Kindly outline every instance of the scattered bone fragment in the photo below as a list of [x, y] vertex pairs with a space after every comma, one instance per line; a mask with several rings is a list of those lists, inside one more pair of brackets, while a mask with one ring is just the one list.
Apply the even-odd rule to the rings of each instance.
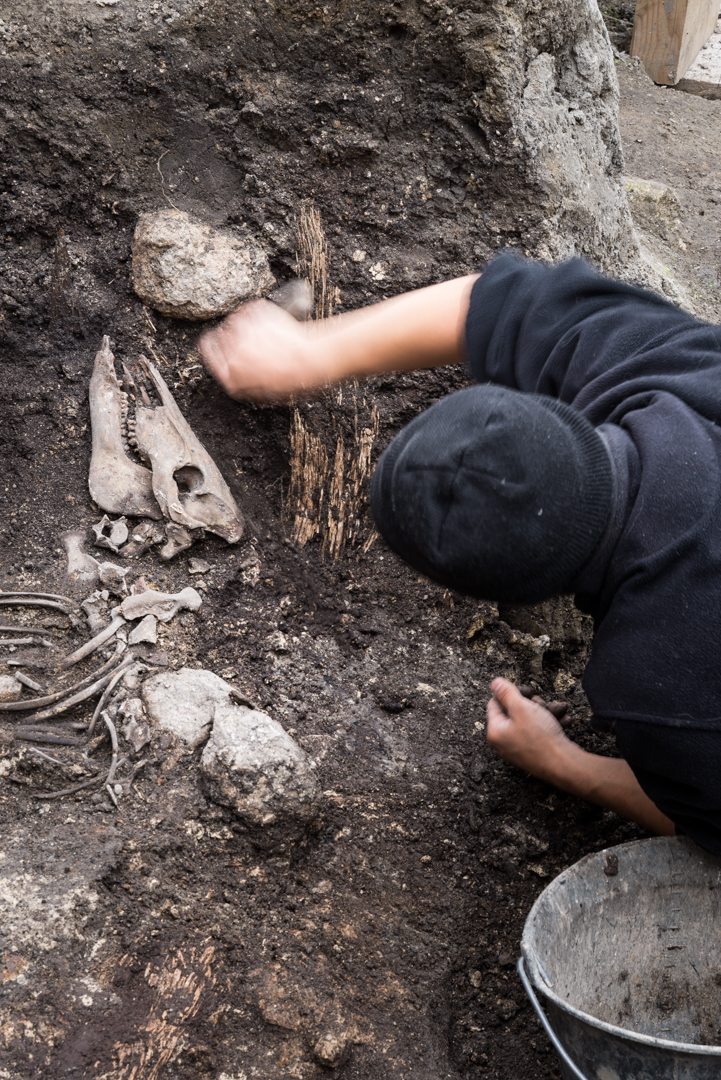
[[154, 615], [160, 622], [169, 622], [180, 610], [187, 609], [193, 611], [198, 610], [203, 602], [199, 593], [191, 587], [187, 587], [176, 594], [165, 594], [151, 589], [138, 595], [132, 595], [126, 598], [119, 607], [121, 614], [130, 621], [142, 618], [149, 614]]
[[144, 576], [140, 576], [133, 584], [130, 589], [131, 596], [139, 595], [150, 590]]
[[100, 581], [112, 592], [116, 595], [123, 595], [127, 593], [127, 587], [125, 579], [128, 572], [128, 568], [123, 568], [109, 562], [104, 562], [99, 564], [99, 573]]
[[168, 522], [166, 529], [166, 542], [160, 550], [160, 556], [163, 561], [169, 561], [176, 557], [179, 553], [191, 546], [194, 540], [193, 534], [184, 527], [173, 522]]
[[192, 320], [205, 320], [226, 314], [236, 309], [244, 300], [262, 295], [276, 285], [265, 252], [251, 241], [213, 228], [192, 218], [184, 211], [165, 209], [141, 215], [137, 223], [132, 244], [132, 280], [134, 289], [142, 301], [167, 316]]
[[64, 669], [73, 665], [88, 656], [106, 642], [110, 640], [125, 623], [125, 618], [121, 615], [114, 615], [112, 622], [93, 638], [86, 642], [72, 653], [68, 655], [60, 661], [59, 668]]
[[126, 517], [121, 517], [112, 522], [105, 514], [100, 522], [91, 527], [95, 537], [94, 546], [105, 548], [117, 553], [122, 545], [126, 543], [129, 532]]
[[135, 526], [131, 531], [130, 540], [120, 549], [119, 554], [124, 557], [131, 557], [140, 555], [165, 538], [165, 529], [161, 523], [150, 521], [144, 521]]
[[157, 617], [152, 614], [148, 614], [137, 624], [129, 634], [128, 641], [128, 645], [135, 645], [145, 641], [154, 644], [157, 642]]
[[42, 693], [43, 687], [36, 681], [27, 675], [21, 672], [16, 672], [14, 677], [17, 681], [33, 691]]
[[139, 452], [151, 463], [153, 492], [165, 518], [191, 530], [199, 528], [215, 533], [230, 543], [237, 543], [243, 534], [243, 520], [239, 509], [219, 470], [184, 418], [164, 380], [153, 364], [141, 357], [143, 368], [162, 404], [155, 408], [137, 406], [135, 432]]
[[231, 687], [218, 676], [208, 670], [183, 668], [175, 672], [164, 672], [147, 679], [142, 686], [142, 694], [149, 720], [153, 726], [171, 732], [194, 749], [208, 738], [217, 704], [229, 703]]
[[0, 702], [15, 702], [21, 697], [23, 688], [22, 683], [14, 676], [0, 675]]
[[151, 735], [149, 726], [145, 720], [145, 714], [142, 702], [139, 698], [131, 698], [122, 704], [120, 712], [126, 718], [121, 730], [124, 737], [131, 745], [137, 755], [150, 741]]
[[108, 625], [108, 621], [102, 617], [100, 610], [103, 602], [99, 594], [95, 593], [82, 602], [80, 608], [85, 612], [90, 630], [93, 635], [100, 633]]
[[191, 558], [188, 562], [188, 570], [191, 575], [207, 573], [211, 568], [210, 564], [205, 560], [198, 558]]
[[274, 834], [290, 839], [296, 838], [318, 814], [319, 786], [307, 756], [278, 722], [266, 714], [229, 701], [215, 705], [211, 734], [201, 759], [201, 771], [211, 798], [217, 803], [230, 807], [249, 826], [261, 830], [271, 829]]
[[60, 537], [66, 551], [67, 559], [66, 582], [74, 582], [81, 586], [92, 587], [98, 581], [99, 569], [97, 561], [84, 550], [86, 538], [84, 530], [74, 529], [63, 533]]
[[92, 435], [92, 450], [89, 478], [90, 497], [107, 513], [145, 517], [158, 520], [162, 515], [153, 494], [151, 471], [131, 459], [124, 447], [124, 421], [127, 415], [128, 400], [118, 381], [107, 335], [96, 357], [93, 375], [90, 384], [90, 404]]

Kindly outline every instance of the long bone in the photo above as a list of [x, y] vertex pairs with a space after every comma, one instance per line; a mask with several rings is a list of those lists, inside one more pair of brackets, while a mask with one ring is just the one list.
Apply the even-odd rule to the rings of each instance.
[[[107, 673], [89, 686], [45, 709], [33, 714], [27, 718], [28, 722], [36, 722], [49, 719], [62, 713], [102, 691], [118, 676], [118, 670]], [[126, 667], [132, 662], [133, 657], [127, 657], [120, 666], [121, 669], [124, 663]]]
[[0, 590], [0, 598], [30, 598], [54, 600], [64, 604], [73, 609], [74, 605], [73, 600], [61, 595], [42, 592], [34, 592], [7, 590], [8, 591]]
[[116, 632], [125, 624], [125, 620], [122, 615], [116, 615], [108, 626], [105, 628], [93, 638], [86, 642], [72, 653], [65, 656], [60, 662], [58, 666], [59, 670], [65, 669], [73, 665], [88, 656], [103, 644], [115, 635]]
[[154, 408], [137, 404], [134, 428], [134, 437], [139, 452], [152, 465], [152, 488], [165, 517], [190, 530], [201, 528], [217, 534], [230, 543], [239, 542], [243, 532], [243, 519], [229, 488], [211, 457], [188, 425], [165, 382], [153, 364], [142, 356], [140, 362], [162, 404]]
[[67, 695], [71, 695], [79, 691], [104, 677], [106, 673], [113, 672], [120, 660], [120, 655], [116, 654], [96, 671], [75, 684], [45, 696], [28, 700], [22, 700], [6, 702], [0, 702], [0, 712], [29, 711], [36, 708], [50, 705]]
[[101, 349], [96, 355], [93, 375], [90, 384], [90, 404], [92, 435], [92, 450], [89, 478], [90, 495], [102, 509], [109, 513], [147, 517], [158, 520], [163, 516], [154, 496], [150, 470], [132, 460], [126, 453], [123, 443], [123, 423], [127, 414], [127, 396], [118, 383], [108, 337], [104, 336]]
[[28, 598], [21, 596], [15, 596], [7, 599], [4, 595], [0, 597], [0, 605], [7, 606], [46, 607], [62, 611], [65, 614], [69, 614], [66, 604], [57, 602], [57, 601], [38, 597]]

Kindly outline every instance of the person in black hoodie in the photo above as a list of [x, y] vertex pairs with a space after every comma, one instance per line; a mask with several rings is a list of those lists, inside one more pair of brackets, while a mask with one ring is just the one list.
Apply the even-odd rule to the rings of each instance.
[[350, 376], [468, 361], [475, 385], [448, 396], [410, 422], [381, 455], [371, 483], [371, 508], [381, 535], [404, 560], [446, 586], [492, 601], [532, 602], [573, 591], [577, 606], [594, 617], [594, 640], [583, 684], [592, 708], [594, 727], [615, 733], [620, 759], [586, 753], [567, 737], [555, 717], [538, 702], [528, 701], [506, 679], [494, 679], [488, 710], [487, 740], [506, 760], [565, 790], [616, 811], [658, 834], [686, 833], [709, 851], [721, 854], [721, 329], [699, 321], [647, 291], [600, 276], [578, 258], [555, 268], [504, 253], [477, 275], [432, 286], [320, 324], [299, 324], [267, 301], [249, 303], [200, 341], [210, 372], [232, 396], [275, 400]]

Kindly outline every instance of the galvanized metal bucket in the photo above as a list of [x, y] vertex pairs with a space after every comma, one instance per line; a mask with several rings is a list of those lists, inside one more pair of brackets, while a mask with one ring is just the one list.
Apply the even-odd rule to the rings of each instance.
[[[707, 853], [686, 838], [656, 838], [622, 845], [585, 857], [554, 880], [539, 897], [528, 916], [523, 933], [518, 971], [531, 1000], [559, 1056], [564, 1080], [721, 1080], [721, 859]], [[547, 1016], [533, 988], [544, 1000]]]

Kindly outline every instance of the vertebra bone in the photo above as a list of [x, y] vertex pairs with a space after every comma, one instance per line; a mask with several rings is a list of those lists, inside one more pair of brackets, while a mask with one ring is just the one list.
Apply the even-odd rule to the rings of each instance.
[[[116, 553], [123, 544], [127, 541], [129, 532], [126, 519], [122, 517], [112, 521], [105, 514], [100, 522], [91, 527], [95, 537], [94, 546], [107, 548]], [[109, 534], [104, 534], [107, 527]]]
[[186, 608], [192, 611], [198, 610], [203, 602], [199, 593], [191, 587], [187, 587], [176, 594], [165, 594], [151, 589], [138, 595], [132, 595], [126, 598], [119, 607], [119, 610], [126, 619], [131, 620], [139, 619], [149, 614], [155, 615], [160, 622], [167, 622], [175, 616], [178, 611]]
[[104, 336], [101, 350], [96, 355], [94, 371], [90, 384], [90, 405], [92, 432], [92, 452], [89, 477], [90, 494], [96, 503], [107, 512], [160, 519], [162, 515], [154, 497], [150, 470], [133, 461], [126, 453], [123, 443], [123, 421], [127, 412], [127, 396], [121, 389], [116, 376], [113, 355], [110, 349], [109, 338]]

